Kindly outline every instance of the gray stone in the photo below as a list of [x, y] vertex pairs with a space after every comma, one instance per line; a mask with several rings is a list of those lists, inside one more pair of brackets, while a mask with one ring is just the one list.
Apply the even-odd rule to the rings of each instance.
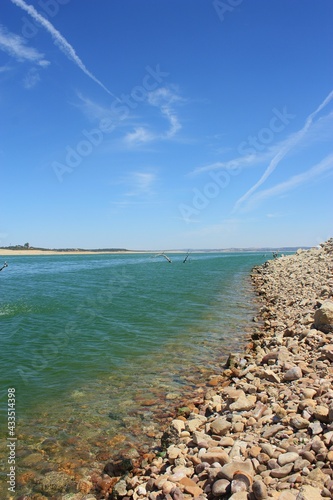
[[310, 485], [303, 485], [301, 489], [296, 498], [296, 500], [322, 500], [321, 489], [314, 487]]
[[333, 362], [333, 344], [328, 344], [322, 348], [321, 351], [322, 355], [326, 357], [329, 361]]
[[267, 488], [264, 482], [260, 480], [258, 480], [254, 482], [252, 486], [252, 491], [256, 499], [257, 500], [263, 500], [267, 498], [268, 497]]
[[246, 492], [248, 489], [247, 485], [244, 481], [236, 479], [233, 479], [231, 483], [231, 493], [234, 494], [240, 492]]
[[173, 500], [183, 500], [184, 498], [184, 494], [182, 492], [179, 487], [175, 487], [171, 492], [171, 497], [172, 495]]
[[326, 333], [333, 331], [333, 300], [325, 300], [322, 304], [320, 308], [316, 310], [314, 317], [314, 324], [317, 329]]
[[262, 451], [268, 455], [269, 455], [270, 458], [272, 458], [274, 453], [274, 449], [272, 445], [268, 443], [263, 443], [261, 446]]
[[318, 421], [317, 420], [313, 422], [309, 425], [310, 430], [311, 428], [312, 435], [318, 435], [322, 433], [323, 432], [323, 428], [322, 424]]
[[282, 467], [276, 468], [277, 469], [272, 469], [270, 473], [271, 477], [280, 479], [285, 477], [289, 475], [291, 472], [293, 468], [293, 464], [287, 464]]
[[232, 425], [231, 423], [226, 420], [226, 418], [220, 417], [213, 421], [210, 427], [211, 432], [214, 434], [221, 436], [225, 435], [230, 429]]
[[282, 491], [278, 498], [278, 500], [294, 500], [296, 499], [297, 491], [296, 493], [292, 493], [292, 492], [288, 490], [283, 490], [285, 491]]
[[231, 482], [226, 479], [217, 479], [219, 480], [215, 481], [212, 487], [212, 494], [215, 496], [220, 496], [225, 494]]
[[256, 396], [254, 395], [248, 395], [250, 396], [241, 397], [234, 402], [229, 405], [229, 409], [232, 411], [246, 411], [250, 410], [255, 407], [256, 400]]
[[46, 473], [44, 477], [38, 481], [38, 487], [44, 494], [52, 496], [56, 494], [68, 492], [74, 485], [70, 477], [64, 473], [60, 472], [52, 471], [53, 472]]
[[268, 381], [274, 383], [279, 383], [281, 382], [280, 378], [273, 370], [267, 369], [264, 372], [264, 378]]
[[113, 498], [117, 498], [121, 497], [126, 496], [127, 492], [127, 488], [126, 481], [122, 479], [117, 482], [113, 488], [112, 492], [113, 496]]
[[278, 458], [278, 464], [281, 466], [283, 466], [290, 463], [294, 463], [299, 457], [298, 453], [294, 452], [286, 452], [288, 453], [281, 454]]
[[210, 448], [207, 452], [202, 454], [200, 459], [204, 462], [209, 462], [207, 463], [212, 464], [216, 462], [220, 463], [222, 465], [226, 464], [231, 461], [230, 460], [229, 455], [221, 448]]
[[294, 472], [298, 472], [307, 467], [311, 464], [310, 463], [308, 460], [300, 458], [299, 458], [295, 461], [294, 466]]
[[281, 430], [284, 429], [284, 426], [280, 424], [275, 424], [277, 425], [270, 426], [266, 429], [263, 431], [262, 436], [263, 438], [268, 439], [273, 436]]
[[284, 375], [284, 381], [294, 381], [299, 379], [302, 378], [302, 369], [297, 366], [291, 367], [293, 368], [288, 369]]
[[310, 422], [306, 419], [302, 418], [301, 416], [297, 415], [297, 416], [291, 419], [291, 425], [297, 429], [304, 429], [308, 427]]
[[251, 460], [247, 460], [244, 462], [239, 462], [237, 461], [231, 462], [225, 465], [220, 469], [219, 468], [218, 476], [219, 478], [223, 478], [232, 481], [236, 472], [243, 472], [248, 475], [252, 477], [254, 475], [254, 471], [253, 466]]
[[229, 498], [229, 500], [247, 500], [248, 498], [248, 493], [245, 491], [241, 491], [243, 492], [239, 492], [232, 494]]

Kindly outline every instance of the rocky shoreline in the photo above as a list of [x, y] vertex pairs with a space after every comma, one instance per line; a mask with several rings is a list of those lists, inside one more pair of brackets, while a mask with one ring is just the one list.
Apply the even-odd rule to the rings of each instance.
[[262, 266], [253, 269], [252, 278], [261, 307], [245, 352], [230, 355], [226, 366], [221, 368], [221, 372], [209, 380], [206, 388], [197, 393], [194, 400], [185, 407], [178, 409], [178, 415], [163, 434], [160, 450], [155, 450], [135, 460], [125, 459], [106, 464], [104, 474], [94, 473], [78, 482], [78, 492], [55, 497], [64, 500], [99, 500], [111, 498], [129, 500], [176, 500], [205, 499], [262, 500], [266, 499], [293, 500], [314, 500], [333, 497], [333, 243], [333, 238], [319, 247], [267, 262]]

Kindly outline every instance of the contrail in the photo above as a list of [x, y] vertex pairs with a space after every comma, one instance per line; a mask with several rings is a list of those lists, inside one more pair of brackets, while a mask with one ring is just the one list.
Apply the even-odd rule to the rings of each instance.
[[115, 98], [118, 99], [111, 91], [88, 70], [82, 61], [76, 53], [74, 49], [70, 44], [61, 34], [48, 20], [38, 13], [38, 11], [31, 5], [26, 4], [25, 0], [11, 0], [12, 3], [21, 8], [29, 14], [32, 18], [46, 29], [51, 35], [55, 43], [59, 48], [66, 56], [69, 59], [75, 63], [81, 70], [110, 95]]
[[266, 170], [262, 176], [255, 185], [250, 188], [242, 197], [238, 199], [233, 209], [233, 212], [237, 211], [243, 202], [247, 200], [266, 180], [273, 172], [276, 168], [280, 162], [286, 155], [302, 138], [305, 135], [312, 124], [313, 120], [318, 113], [333, 99], [333, 89], [324, 100], [318, 107], [318, 108], [307, 117], [304, 125], [302, 129], [295, 133], [283, 148], [274, 156]]

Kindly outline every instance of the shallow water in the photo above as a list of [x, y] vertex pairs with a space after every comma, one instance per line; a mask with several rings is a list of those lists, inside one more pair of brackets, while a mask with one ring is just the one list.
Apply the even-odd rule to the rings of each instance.
[[[2, 381], [1, 406], [1, 422], [3, 433], [7, 436], [7, 388], [15, 388], [17, 427], [16, 465], [17, 478], [16, 495], [38, 489], [34, 482], [41, 470], [64, 470], [77, 478], [85, 467], [122, 452], [137, 448], [146, 449], [157, 442], [160, 426], [170, 418], [173, 408], [190, 398], [198, 385], [205, 385], [208, 376], [218, 370], [229, 351], [241, 346], [255, 309], [249, 275], [250, 268], [268, 259], [262, 253], [240, 254], [209, 253], [191, 255], [191, 260], [183, 264], [184, 254], [171, 255], [172, 265], [161, 257], [140, 254], [122, 255], [39, 256], [10, 257], [9, 266], [0, 276], [1, 377]], [[3, 441], [1, 460], [2, 480], [6, 481], [8, 450]], [[5, 499], [6, 483], [0, 494]]]

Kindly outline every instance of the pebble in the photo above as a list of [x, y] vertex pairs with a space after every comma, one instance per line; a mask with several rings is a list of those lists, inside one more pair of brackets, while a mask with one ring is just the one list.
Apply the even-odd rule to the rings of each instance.
[[313, 487], [314, 486], [308, 485], [304, 485], [301, 489], [296, 498], [296, 500], [322, 500], [321, 489]]
[[252, 487], [252, 491], [256, 499], [257, 500], [264, 500], [268, 497], [267, 488], [267, 487], [263, 481], [259, 480], [258, 480], [254, 482]]
[[254, 395], [249, 395], [248, 397], [244, 396], [243, 396], [238, 399], [233, 403], [229, 405], [229, 409], [233, 412], [240, 411], [247, 411], [253, 408], [254, 408], [256, 401], [256, 396]]
[[300, 379], [302, 376], [302, 370], [297, 366], [291, 367], [293, 368], [288, 369], [284, 375], [284, 380], [287, 381], [294, 381]]
[[217, 462], [222, 465], [226, 464], [230, 461], [228, 453], [222, 449], [215, 449], [211, 448], [208, 452], [202, 454], [201, 456], [201, 460], [209, 463], [212, 464], [215, 462]]
[[215, 434], [221, 436], [225, 435], [229, 431], [232, 426], [232, 424], [224, 418], [223, 417], [219, 417], [211, 424], [210, 428], [213, 434]]
[[223, 495], [227, 492], [228, 487], [230, 486], [230, 482], [228, 480], [224, 479], [217, 479], [219, 480], [215, 481], [212, 487], [212, 494], [217, 497]]
[[251, 478], [254, 474], [254, 471], [253, 466], [251, 460], [247, 460], [243, 462], [236, 461], [232, 462], [231, 462], [225, 465], [219, 470], [218, 475], [221, 478], [227, 479], [230, 481], [232, 481], [236, 473], [244, 473], [245, 475], [249, 475]]
[[287, 464], [295, 462], [299, 457], [298, 453], [292, 452], [288, 452], [280, 455], [277, 460], [279, 465], [282, 466], [286, 465]]
[[293, 464], [287, 464], [282, 467], [275, 468], [271, 470], [271, 474], [270, 472], [271, 477], [280, 479], [283, 478], [284, 478], [290, 474], [293, 468]]
[[130, 484], [135, 472], [130, 472], [127, 479], [117, 478], [118, 483], [106, 493], [115, 498], [121, 494], [125, 500], [149, 499], [184, 500], [192, 498], [202, 500], [222, 497], [234, 500], [314, 500], [333, 497], [332, 463], [333, 459], [333, 332], [333, 238], [317, 248], [270, 261], [252, 271], [252, 278], [260, 304], [248, 346], [242, 354], [234, 353], [230, 355], [226, 366], [218, 373], [210, 378], [194, 404], [186, 403], [188, 410], [172, 421], [166, 431], [168, 444], [160, 457], [136, 471], [137, 483]]

